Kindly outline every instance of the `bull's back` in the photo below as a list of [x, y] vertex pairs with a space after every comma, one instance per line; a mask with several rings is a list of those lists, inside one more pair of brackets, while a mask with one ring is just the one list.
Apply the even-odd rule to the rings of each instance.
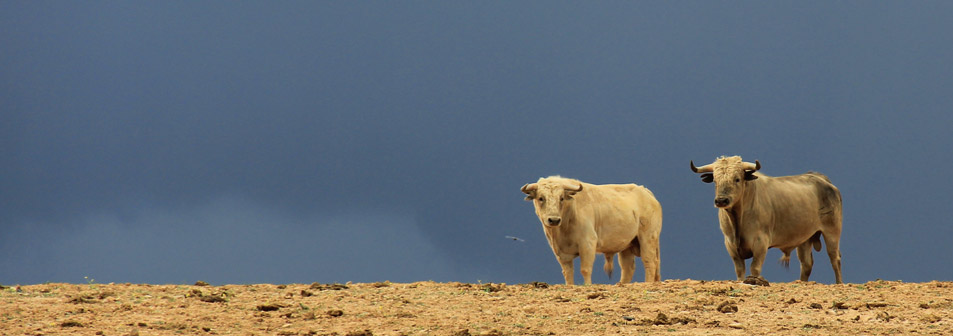
[[661, 206], [648, 189], [634, 184], [613, 184], [611, 185], [594, 185], [588, 189], [588, 197], [585, 201], [589, 213], [594, 217], [596, 226], [614, 226], [613, 230], [624, 230], [620, 227], [631, 227], [637, 231], [640, 221], [640, 217], [661, 218]]
[[658, 202], [648, 189], [634, 184], [615, 184], [611, 185], [586, 185], [583, 192], [577, 194], [577, 202], [581, 201], [585, 202], [586, 212], [591, 220], [598, 238], [597, 249], [601, 252], [617, 252], [629, 248], [642, 228], [642, 217], [653, 218], [658, 218], [659, 226], [661, 219], [661, 209]]
[[651, 191], [645, 187], [634, 184], [608, 184], [604, 185], [588, 185], [589, 198], [590, 205], [603, 211], [619, 211], [623, 212], [640, 211], [650, 211], [660, 207], [658, 202]]
[[759, 190], [759, 201], [757, 206], [762, 218], [773, 224], [771, 229], [773, 240], [785, 241], [790, 240], [800, 242], [802, 237], [811, 235], [823, 225], [831, 215], [840, 216], [840, 194], [827, 177], [822, 174], [813, 172], [804, 174], [780, 177], [762, 180], [769, 183]]

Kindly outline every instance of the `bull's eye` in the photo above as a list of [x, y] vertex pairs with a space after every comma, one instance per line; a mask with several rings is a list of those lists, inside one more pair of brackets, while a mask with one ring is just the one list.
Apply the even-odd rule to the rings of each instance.
[[736, 183], [740, 182], [740, 180], [741, 179], [737, 178], [735, 180]]
[[545, 198], [544, 197], [540, 197], [539, 200], [541, 202], [545, 202]]

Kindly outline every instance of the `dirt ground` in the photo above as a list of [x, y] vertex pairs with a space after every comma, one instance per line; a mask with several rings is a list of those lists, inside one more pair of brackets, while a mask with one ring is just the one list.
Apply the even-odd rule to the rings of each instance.
[[881, 280], [860, 284], [827, 285], [810, 282], [772, 283], [768, 286], [754, 286], [731, 281], [669, 280], [650, 284], [571, 286], [536, 283], [527, 284], [389, 283], [258, 285], [235, 285], [51, 284], [6, 287], [0, 290], [0, 335], [405, 335], [564, 335], [693, 334], [718, 335], [789, 334], [890, 334], [953, 335], [953, 282], [907, 283]]

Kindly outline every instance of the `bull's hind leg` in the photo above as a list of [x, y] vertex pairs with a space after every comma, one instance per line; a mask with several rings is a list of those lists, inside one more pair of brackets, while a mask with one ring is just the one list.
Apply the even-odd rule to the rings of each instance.
[[621, 270], [621, 275], [620, 279], [618, 283], [623, 284], [632, 282], [633, 277], [635, 269], [635, 256], [629, 249], [619, 252], [619, 263]]
[[799, 279], [802, 281], [808, 281], [811, 274], [814, 261], [811, 249], [812, 247], [812, 242], [813, 241], [809, 240], [802, 244], [797, 247], [797, 254], [800, 265], [801, 274]]
[[645, 276], [645, 282], [655, 282], [660, 281], [660, 261], [659, 242], [657, 237], [646, 237], [638, 236], [641, 258], [644, 266]]
[[837, 284], [842, 284], [841, 265], [841, 258], [839, 250], [839, 236], [835, 236], [826, 234], [822, 234], [824, 239], [827, 250], [828, 255], [835, 275], [835, 280]]

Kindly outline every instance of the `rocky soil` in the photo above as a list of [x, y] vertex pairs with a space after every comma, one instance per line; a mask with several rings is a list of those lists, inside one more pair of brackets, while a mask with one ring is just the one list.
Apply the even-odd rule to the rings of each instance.
[[890, 334], [953, 335], [953, 282], [907, 283], [881, 280], [860, 284], [827, 285], [810, 282], [771, 283], [767, 286], [756, 286], [730, 281], [669, 280], [650, 284], [571, 286], [536, 283], [525, 284], [413, 283], [303, 284], [276, 285], [268, 284], [211, 286], [200, 282], [195, 285], [92, 284], [46, 284], [0, 288], [0, 335], [461, 335], [590, 335], [669, 334], [673, 335], [832, 334]]

